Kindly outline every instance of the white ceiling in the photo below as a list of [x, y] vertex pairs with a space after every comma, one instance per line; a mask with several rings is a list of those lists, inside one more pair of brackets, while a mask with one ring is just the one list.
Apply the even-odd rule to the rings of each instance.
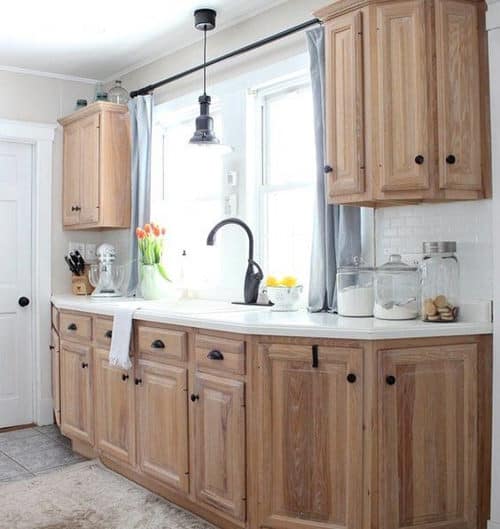
[[220, 30], [286, 0], [84, 0], [80, 2], [73, 0], [15, 0], [2, 2], [0, 14], [0, 65], [12, 67], [101, 80], [128, 69], [134, 65], [144, 63], [200, 40], [201, 34], [193, 27], [193, 9], [201, 7], [209, 7], [218, 10], [217, 25]]

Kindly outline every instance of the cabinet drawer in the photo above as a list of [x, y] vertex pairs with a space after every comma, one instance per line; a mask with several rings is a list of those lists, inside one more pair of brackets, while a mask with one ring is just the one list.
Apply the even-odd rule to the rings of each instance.
[[72, 313], [68, 313], [60, 312], [60, 332], [63, 337], [67, 339], [74, 339], [84, 341], [91, 341], [92, 337], [92, 320], [90, 316], [79, 315]]
[[110, 318], [96, 318], [94, 322], [94, 338], [98, 345], [106, 347], [110, 347], [111, 343], [112, 336], [113, 320]]
[[196, 367], [200, 369], [214, 369], [220, 371], [225, 371], [236, 374], [245, 374], [245, 342], [243, 341], [202, 334], [197, 334], [195, 341], [195, 345]]
[[179, 360], [184, 361], [187, 355], [187, 333], [182, 331], [139, 324], [138, 327], [138, 348], [141, 354], [152, 355], [160, 361], [162, 358]]

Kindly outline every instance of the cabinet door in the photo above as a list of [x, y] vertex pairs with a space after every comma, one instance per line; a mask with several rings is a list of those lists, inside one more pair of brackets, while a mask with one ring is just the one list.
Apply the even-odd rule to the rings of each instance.
[[137, 376], [137, 399], [139, 464], [142, 472], [173, 488], [187, 493], [189, 491], [188, 444], [187, 372], [185, 368], [139, 360]]
[[51, 378], [52, 386], [52, 391], [53, 409], [56, 423], [59, 427], [61, 422], [60, 399], [60, 350], [59, 337], [56, 331], [52, 327], [51, 332], [51, 360], [52, 374]]
[[95, 400], [95, 413], [96, 437], [95, 446], [105, 454], [115, 459], [133, 466], [135, 462], [135, 386], [132, 372], [126, 372], [110, 365], [108, 360], [110, 352], [104, 349], [94, 349], [94, 358]]
[[387, 529], [411, 528], [416, 529], [476, 529], [477, 481], [477, 350], [474, 344], [379, 351], [379, 373], [381, 404], [379, 422], [379, 455], [380, 527]]
[[440, 187], [444, 189], [467, 190], [482, 190], [481, 156], [480, 89], [478, 23], [477, 5], [470, 3], [448, 0], [436, 0], [436, 45], [437, 75]]
[[91, 224], [99, 221], [100, 167], [100, 114], [94, 114], [80, 121], [81, 161], [80, 194], [80, 224]]
[[90, 375], [91, 365], [90, 361], [91, 353], [90, 347], [62, 341], [60, 354], [61, 372], [61, 425], [63, 433], [69, 437], [93, 444], [93, 422], [92, 403], [91, 382]]
[[78, 122], [68, 125], [64, 128], [63, 181], [63, 222], [64, 226], [70, 226], [78, 224], [80, 217], [78, 208], [80, 201], [81, 154], [80, 126]]
[[362, 405], [363, 369], [361, 349], [318, 347], [299, 345], [272, 344], [259, 346], [259, 377], [258, 390], [259, 410], [263, 425], [258, 444], [260, 449], [258, 474], [261, 511], [260, 520], [261, 527], [281, 529], [359, 529], [362, 524], [363, 482], [362, 466], [363, 454], [363, 422]]
[[377, 87], [379, 104], [378, 115], [380, 191], [384, 192], [428, 190], [430, 186], [430, 173], [433, 169], [429, 121], [429, 68], [427, 62], [427, 42], [425, 8], [425, 0], [411, 0], [380, 5], [376, 7], [378, 79]]
[[196, 372], [193, 393], [191, 400], [194, 419], [194, 456], [195, 490], [196, 499], [213, 507], [239, 520], [246, 520], [245, 455], [245, 431], [244, 382]]
[[326, 46], [326, 138], [326, 159], [332, 170], [326, 173], [329, 180], [329, 194], [330, 198], [342, 195], [365, 192], [364, 173], [363, 82], [362, 43], [362, 12], [354, 12], [334, 19], [325, 24]]

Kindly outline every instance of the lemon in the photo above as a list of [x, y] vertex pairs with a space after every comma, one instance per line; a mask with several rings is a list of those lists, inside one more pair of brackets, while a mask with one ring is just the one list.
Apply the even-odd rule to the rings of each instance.
[[284, 276], [281, 281], [281, 285], [286, 287], [291, 288], [296, 286], [298, 282], [296, 277], [294, 276]]
[[271, 276], [271, 275], [266, 278], [266, 286], [270, 287], [274, 287], [279, 286], [279, 282], [277, 278], [275, 276]]

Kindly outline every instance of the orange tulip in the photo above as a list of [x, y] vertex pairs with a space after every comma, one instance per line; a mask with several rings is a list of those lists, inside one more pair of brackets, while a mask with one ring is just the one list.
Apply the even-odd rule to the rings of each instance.
[[155, 237], [159, 237], [161, 233], [160, 229], [159, 227], [155, 225], [152, 229], [153, 229], [153, 233]]
[[150, 234], [152, 230], [152, 228], [151, 224], [145, 224], [144, 229], [144, 230], [146, 234]]
[[144, 230], [142, 228], [138, 227], [136, 230], [136, 236], [140, 239], [141, 239], [145, 238], [146, 234]]

